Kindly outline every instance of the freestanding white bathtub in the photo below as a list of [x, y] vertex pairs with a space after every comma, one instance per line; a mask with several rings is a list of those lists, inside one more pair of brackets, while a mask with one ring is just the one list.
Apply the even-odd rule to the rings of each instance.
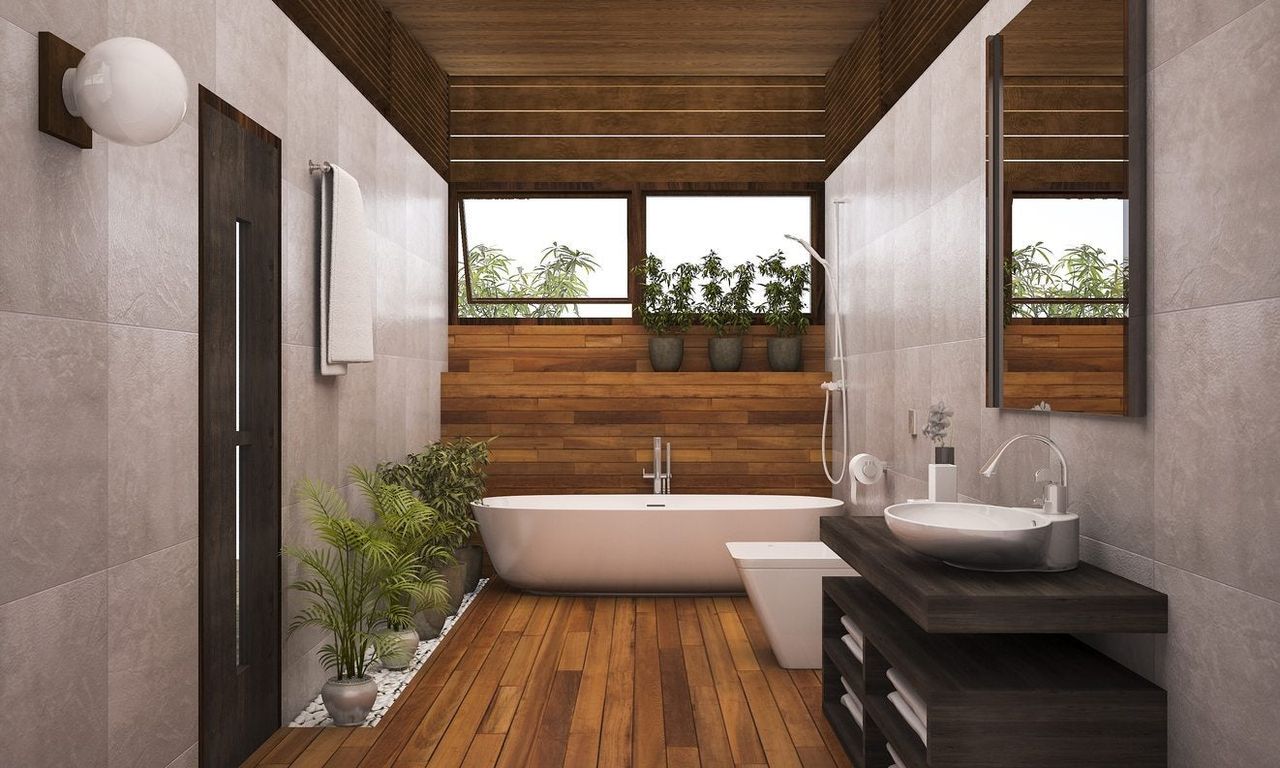
[[495, 571], [507, 584], [530, 591], [556, 593], [742, 593], [743, 584], [724, 544], [731, 541], [817, 541], [820, 516], [842, 513], [842, 502], [836, 499], [800, 496], [733, 495], [513, 495], [487, 498], [472, 506]]

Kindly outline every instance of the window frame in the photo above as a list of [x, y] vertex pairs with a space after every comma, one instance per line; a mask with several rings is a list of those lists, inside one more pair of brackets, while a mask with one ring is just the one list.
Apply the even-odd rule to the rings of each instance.
[[[822, 182], [736, 183], [647, 183], [643, 184], [565, 183], [487, 183], [449, 184], [448, 290], [450, 323], [462, 325], [496, 325], [529, 324], [564, 325], [635, 324], [634, 310], [642, 294], [642, 279], [636, 272], [646, 253], [646, 201], [649, 196], [745, 196], [766, 197], [797, 196], [810, 198], [810, 241], [820, 253], [824, 250], [825, 230], [825, 186]], [[629, 304], [633, 311], [629, 317], [605, 318], [560, 317], [556, 318], [458, 318], [461, 204], [462, 199], [513, 199], [530, 197], [550, 198], [625, 197], [628, 201], [627, 264], [628, 276], [628, 296], [624, 299], [598, 299], [544, 300], [538, 303], [589, 304]], [[821, 279], [821, 266], [811, 258], [810, 323], [821, 326], [825, 321], [825, 280]], [[511, 303], [498, 299], [478, 299], [474, 303], [489, 304]], [[758, 315], [754, 324], [763, 324]]]

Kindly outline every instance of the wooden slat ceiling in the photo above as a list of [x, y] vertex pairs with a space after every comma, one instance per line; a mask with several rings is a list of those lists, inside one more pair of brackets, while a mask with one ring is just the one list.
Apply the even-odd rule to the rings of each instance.
[[457, 77], [450, 79], [451, 152], [454, 181], [468, 182], [554, 181], [623, 183], [646, 182], [764, 182], [823, 181], [823, 77]]
[[451, 76], [468, 75], [627, 75], [823, 75], [879, 12], [885, 0], [737, 0], [733, 2], [670, 0], [380, 0], [423, 44]]

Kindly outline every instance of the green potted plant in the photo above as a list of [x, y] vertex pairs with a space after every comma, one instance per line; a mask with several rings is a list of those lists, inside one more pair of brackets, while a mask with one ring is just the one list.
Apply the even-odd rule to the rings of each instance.
[[684, 335], [692, 325], [695, 309], [693, 298], [697, 266], [689, 263], [680, 264], [670, 272], [664, 270], [661, 259], [650, 253], [635, 271], [643, 279], [643, 289], [640, 303], [635, 310], [640, 322], [651, 335], [649, 342], [649, 358], [654, 371], [678, 371], [683, 361]]
[[351, 473], [357, 487], [368, 502], [382, 533], [394, 548], [397, 557], [410, 558], [419, 565], [414, 587], [392, 596], [387, 607], [387, 628], [395, 642], [394, 650], [380, 657], [384, 667], [394, 670], [406, 669], [412, 660], [421, 638], [416, 626], [415, 617], [421, 610], [440, 610], [449, 603], [449, 592], [445, 577], [428, 563], [439, 563], [451, 553], [443, 543], [451, 536], [453, 527], [439, 512], [426, 504], [405, 487], [385, 481], [376, 473], [353, 466]]
[[755, 282], [755, 266], [748, 261], [728, 270], [718, 255], [712, 250], [702, 259], [701, 272], [704, 281], [701, 288], [702, 297], [701, 322], [712, 334], [708, 341], [708, 351], [710, 366], [713, 371], [738, 371], [741, 366], [743, 344], [742, 335], [751, 325], [753, 318], [751, 298]]
[[764, 299], [760, 309], [766, 323], [775, 329], [777, 336], [767, 340], [767, 354], [771, 371], [799, 371], [803, 363], [802, 347], [803, 337], [809, 324], [809, 318], [803, 307], [803, 299], [810, 282], [810, 268], [808, 263], [787, 266], [781, 250], [768, 256], [760, 257], [759, 273], [766, 279], [763, 286]]
[[346, 726], [363, 724], [377, 697], [377, 683], [366, 673], [373, 660], [396, 651], [398, 641], [387, 628], [389, 618], [398, 611], [392, 607], [421, 594], [420, 561], [416, 554], [400, 552], [381, 526], [352, 518], [342, 497], [331, 486], [304, 481], [299, 491], [299, 500], [311, 511], [311, 523], [324, 546], [313, 548], [285, 547], [282, 554], [301, 562], [305, 573], [289, 587], [310, 596], [310, 602], [290, 621], [289, 634], [311, 625], [325, 630], [332, 638], [319, 649], [320, 663], [333, 674], [320, 691], [327, 710], [336, 725]]
[[484, 497], [486, 486], [485, 466], [490, 462], [489, 441], [478, 441], [467, 438], [459, 438], [452, 441], [441, 441], [429, 444], [420, 451], [407, 456], [403, 462], [379, 464], [378, 473], [383, 481], [405, 487], [439, 515], [441, 526], [438, 530], [439, 548], [429, 562], [440, 569], [449, 585], [449, 598], [444, 608], [430, 609], [420, 614], [419, 629], [423, 633], [438, 631], [444, 617], [456, 609], [465, 593], [474, 589], [478, 583], [483, 554], [480, 546], [473, 542], [478, 526], [470, 505]]

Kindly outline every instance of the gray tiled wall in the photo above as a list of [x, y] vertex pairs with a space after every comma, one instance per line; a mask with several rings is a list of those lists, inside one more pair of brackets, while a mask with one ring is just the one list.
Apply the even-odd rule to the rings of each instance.
[[[308, 541], [308, 530], [291, 489], [303, 476], [345, 484], [345, 465], [394, 458], [439, 435], [438, 373], [446, 367], [446, 185], [269, 0], [0, 0], [0, 162], [7, 185], [0, 199], [0, 481], [7, 490], [0, 512], [0, 759], [23, 767], [195, 765], [197, 681], [196, 582], [198, 230], [195, 83], [204, 84], [283, 139], [284, 379], [283, 531], [286, 542]], [[36, 132], [35, 110], [36, 31], [50, 30], [84, 49], [110, 36], [131, 35], [154, 40], [177, 57], [192, 84], [192, 107], [180, 131], [161, 144], [139, 149], [106, 143], [84, 152]], [[305, 166], [311, 158], [335, 161], [352, 171], [363, 186], [376, 258], [376, 363], [352, 367], [344, 378], [322, 379], [315, 374], [315, 182]], [[324, 682], [312, 651], [321, 638], [312, 632], [286, 642], [284, 719], [290, 718]]]
[[960, 493], [999, 504], [1026, 503], [1035, 493], [1030, 474], [1048, 460], [1044, 451], [1023, 447], [990, 481], [977, 476], [977, 467], [1003, 438], [1029, 430], [1053, 436], [1072, 463], [1072, 510], [1081, 514], [1084, 558], [1170, 594], [1171, 628], [1167, 637], [1092, 637], [1087, 640], [1169, 689], [1170, 764], [1178, 768], [1270, 765], [1280, 749], [1272, 702], [1280, 684], [1280, 462], [1274, 449], [1280, 416], [1274, 402], [1280, 367], [1280, 163], [1273, 138], [1280, 119], [1280, 0], [1216, 2], [1149, 0], [1150, 14], [1151, 249], [1150, 414], [1141, 419], [1003, 412], [984, 408], [984, 194], [984, 37], [1000, 29], [1027, 0], [993, 0], [828, 181], [828, 247], [835, 249], [837, 226], [832, 200], [848, 199], [840, 223], [842, 287], [851, 380], [850, 450], [875, 452], [893, 465], [886, 486], [861, 490], [854, 514], [878, 514], [885, 504], [923, 494], [930, 443], [906, 436], [906, 408], [924, 409], [941, 397], [954, 406]]

